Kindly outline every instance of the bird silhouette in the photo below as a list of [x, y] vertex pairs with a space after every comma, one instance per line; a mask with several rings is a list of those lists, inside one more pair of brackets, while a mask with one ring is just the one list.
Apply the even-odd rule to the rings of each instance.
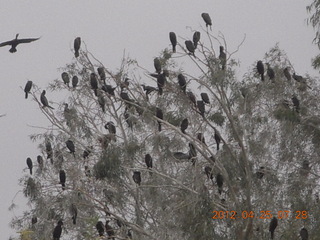
[[211, 19], [208, 13], [202, 13], [201, 15], [206, 24], [206, 27], [210, 26], [210, 30], [213, 30], [211, 29], [212, 23]]
[[271, 234], [271, 239], [274, 239], [274, 232], [278, 224], [278, 221], [276, 217], [273, 217], [273, 218], [270, 223], [269, 228], [269, 230]]
[[170, 41], [172, 45], [172, 50], [175, 54], [176, 50], [177, 41], [176, 34], [174, 32], [170, 32], [169, 35]]
[[188, 54], [193, 54], [191, 55], [195, 56], [194, 51], [195, 51], [195, 47], [193, 42], [189, 40], [186, 40], [185, 43], [187, 49], [190, 53]]
[[188, 128], [189, 123], [187, 118], [186, 118], [184, 119], [183, 119], [180, 126], [182, 133], [186, 134], [185, 130]]
[[76, 38], [75, 38], [74, 42], [74, 46], [75, 56], [76, 58], [79, 57], [79, 51], [81, 44], [81, 39], [82, 38], [78, 37]]
[[72, 79], [72, 84], [73, 88], [76, 88], [78, 84], [79, 80], [77, 76], [73, 76]]
[[40, 100], [43, 105], [43, 107], [48, 107], [52, 109], [55, 109], [53, 107], [49, 106], [48, 101], [45, 95], [47, 93], [45, 92], [47, 91], [43, 90], [40, 97]]
[[183, 74], [179, 74], [178, 77], [178, 82], [183, 92], [186, 93], [186, 80]]
[[62, 227], [63, 223], [62, 220], [59, 220], [56, 227], [54, 228], [53, 235], [53, 240], [59, 240], [61, 236], [62, 231]]
[[32, 87], [32, 81], [27, 81], [27, 82], [24, 89], [25, 95], [26, 100], [28, 98], [28, 94], [30, 91]]
[[198, 43], [200, 39], [201, 33], [197, 31], [195, 33], [194, 31], [193, 38], [193, 43], [195, 48], [197, 48]]
[[264, 66], [262, 62], [262, 61], [259, 60], [257, 63], [257, 70], [258, 72], [261, 76], [261, 80], [264, 81]]
[[146, 154], [145, 157], [145, 162], [148, 169], [151, 168], [152, 168], [153, 164], [153, 160], [150, 154]]
[[226, 57], [226, 53], [224, 51], [224, 47], [222, 46], [220, 46], [220, 51], [219, 58], [221, 65], [222, 70], [225, 70], [226, 62], [227, 61]]
[[300, 231], [300, 235], [302, 240], [308, 240], [309, 239], [308, 232], [306, 228], [302, 228]]
[[31, 158], [28, 157], [26, 161], [28, 167], [30, 171], [30, 175], [32, 175], [33, 163], [31, 159]]
[[16, 48], [18, 44], [25, 43], [29, 43], [37, 40], [41, 38], [30, 38], [22, 39], [18, 39], [19, 34], [16, 34], [16, 38], [12, 40], [1, 43], [0, 46], [1, 47], [8, 45], [11, 45], [11, 47], [9, 51], [9, 52], [14, 53], [18, 50]]

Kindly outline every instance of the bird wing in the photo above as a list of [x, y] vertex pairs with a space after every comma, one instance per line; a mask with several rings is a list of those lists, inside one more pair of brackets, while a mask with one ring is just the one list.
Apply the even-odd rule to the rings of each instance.
[[14, 40], [9, 40], [11, 41], [7, 41], [0, 44], [0, 48], [1, 47], [8, 45], [11, 45], [13, 41]]
[[18, 39], [17, 42], [18, 44], [23, 43], [29, 43], [33, 41], [35, 41], [41, 38], [28, 38], [26, 39]]

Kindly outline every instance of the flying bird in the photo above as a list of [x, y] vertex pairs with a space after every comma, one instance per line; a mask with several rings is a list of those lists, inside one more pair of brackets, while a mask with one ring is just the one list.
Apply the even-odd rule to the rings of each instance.
[[222, 46], [220, 46], [219, 60], [220, 60], [221, 65], [221, 69], [224, 70], [225, 70], [226, 62], [227, 61], [226, 54], [224, 51], [224, 47]]
[[9, 52], [14, 53], [18, 50], [16, 48], [18, 44], [25, 43], [29, 43], [37, 40], [40, 38], [32, 38], [22, 39], [18, 39], [19, 34], [16, 34], [16, 38], [12, 40], [1, 43], [0, 46], [1, 47], [8, 45], [11, 45], [11, 47], [9, 51]]
[[34, 82], [30, 81], [27, 81], [27, 82], [24, 89], [25, 95], [26, 100], [28, 97], [28, 92], [29, 94], [32, 87], [32, 83]]
[[189, 123], [187, 118], [186, 118], [182, 120], [181, 124], [180, 128], [181, 126], [181, 129], [182, 133], [186, 134], [185, 130], [189, 127], [188, 126]]
[[74, 46], [75, 56], [76, 58], [79, 57], [79, 51], [81, 44], [81, 39], [82, 38], [78, 37], [76, 38], [75, 38], [74, 42]]
[[28, 157], [26, 161], [28, 167], [30, 171], [30, 175], [32, 175], [33, 163], [31, 159], [31, 158]]
[[48, 101], [45, 95], [47, 93], [45, 92], [47, 91], [43, 90], [40, 97], [40, 100], [43, 105], [43, 107], [48, 107], [52, 109], [55, 109], [53, 107], [49, 106]]
[[132, 176], [135, 183], [139, 185], [140, 185], [141, 181], [141, 173], [138, 171], [134, 171], [134, 172], [133, 176]]
[[170, 32], [169, 35], [170, 41], [172, 45], [172, 50], [175, 54], [176, 50], [177, 41], [176, 34], [174, 32]]
[[73, 76], [72, 79], [72, 87], [75, 88], [77, 87], [79, 80], [77, 76]]
[[59, 240], [61, 236], [62, 231], [62, 227], [63, 223], [62, 220], [59, 220], [56, 227], [54, 228], [53, 235], [53, 240]]
[[64, 170], [60, 170], [59, 173], [60, 184], [62, 185], [62, 190], [65, 190], [66, 174]]
[[274, 239], [274, 232], [278, 224], [278, 221], [276, 217], [273, 217], [271, 221], [269, 226], [269, 230], [271, 234], [271, 239]]
[[67, 85], [69, 88], [69, 84], [70, 80], [69, 76], [67, 72], [63, 72], [61, 75], [61, 77], [65, 85]]
[[195, 53], [195, 47], [192, 41], [188, 40], [186, 40], [185, 43], [186, 47], [189, 52], [189, 54], [193, 54], [191, 55], [195, 56], [194, 51]]
[[261, 75], [261, 80], [264, 81], [264, 66], [261, 60], [260, 59], [257, 63], [257, 67], [256, 65], [258, 73]]
[[195, 48], [197, 48], [197, 45], [200, 39], [201, 33], [197, 31], [195, 33], [194, 31], [193, 38], [193, 43]]
[[208, 13], [202, 13], [201, 15], [206, 24], [206, 27], [210, 26], [210, 30], [213, 30], [211, 29], [212, 23], [211, 19]]

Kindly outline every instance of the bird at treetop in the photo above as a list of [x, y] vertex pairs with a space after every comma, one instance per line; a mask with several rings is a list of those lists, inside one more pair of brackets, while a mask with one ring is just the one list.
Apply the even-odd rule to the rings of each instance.
[[186, 47], [189, 52], [189, 54], [193, 54], [191, 55], [195, 56], [194, 51], [195, 53], [195, 47], [192, 41], [188, 40], [186, 40], [185, 43]]
[[90, 83], [91, 87], [94, 91], [95, 96], [97, 96], [98, 82], [96, 76], [96, 74], [95, 73], [91, 73], [90, 76]]
[[273, 217], [271, 221], [269, 226], [269, 230], [271, 233], [271, 239], [274, 239], [274, 232], [278, 224], [278, 221], [276, 217]]
[[124, 81], [123, 80], [120, 84], [121, 91], [124, 89], [128, 89], [130, 83], [130, 79], [129, 78], [125, 78]]
[[48, 101], [45, 95], [47, 93], [45, 92], [47, 91], [43, 90], [40, 97], [40, 100], [43, 105], [43, 107], [48, 107], [52, 109], [55, 109], [53, 107], [49, 106]]
[[176, 50], [177, 41], [176, 34], [174, 32], [170, 32], [169, 35], [170, 41], [172, 45], [172, 50], [175, 54]]
[[145, 157], [145, 162], [148, 169], [151, 168], [152, 168], [153, 164], [153, 162], [152, 158], [150, 154], [146, 154]]
[[222, 175], [219, 173], [218, 173], [216, 177], [216, 181], [218, 186], [218, 191], [221, 196], [223, 184], [224, 180]]
[[78, 84], [79, 81], [77, 76], [73, 76], [72, 79], [72, 84], [73, 88], [76, 88]]
[[197, 45], [200, 39], [201, 33], [197, 31], [195, 32], [194, 32], [193, 36], [193, 40], [194, 48], [197, 48]]
[[273, 69], [271, 68], [269, 63], [266, 63], [267, 67], [267, 74], [270, 80], [274, 81], [275, 77], [275, 73]]
[[135, 183], [139, 185], [140, 185], [141, 181], [141, 173], [138, 171], [134, 171], [133, 176], [132, 176]]
[[13, 53], [17, 51], [16, 47], [17, 47], [18, 44], [25, 43], [29, 43], [33, 41], [35, 41], [41, 38], [32, 38], [22, 39], [18, 39], [19, 34], [16, 34], [16, 38], [12, 40], [1, 43], [0, 46], [1, 47], [8, 45], [11, 45], [11, 47], [9, 51], [9, 52]]
[[160, 74], [161, 72], [161, 68], [162, 70], [160, 60], [157, 58], [155, 58], [154, 61], [154, 66], [157, 73]]
[[289, 67], [286, 67], [283, 71], [284, 75], [288, 81], [291, 81], [291, 75], [289, 71]]
[[222, 46], [221, 45], [219, 49], [220, 49], [219, 59], [221, 64], [221, 69], [224, 70], [225, 70], [226, 62], [227, 61], [226, 54], [224, 51], [224, 47]]
[[98, 221], [96, 225], [96, 228], [99, 234], [99, 236], [103, 236], [104, 234], [104, 226], [102, 222], [103, 221]]
[[61, 77], [65, 85], [67, 85], [69, 88], [69, 84], [70, 80], [69, 76], [67, 72], [63, 72], [61, 75]]
[[31, 176], [32, 175], [33, 163], [31, 159], [31, 158], [28, 157], [26, 161], [28, 167], [30, 171]]
[[257, 70], [258, 72], [261, 76], [261, 80], [264, 81], [264, 66], [261, 60], [260, 59], [257, 63]]
[[60, 184], [62, 185], [62, 190], [65, 190], [66, 174], [64, 170], [60, 170], [59, 173]]
[[24, 89], [25, 95], [26, 100], [28, 97], [28, 92], [29, 94], [32, 87], [32, 83], [34, 82], [30, 81], [27, 81], [27, 82]]
[[181, 124], [180, 128], [181, 127], [182, 134], [183, 132], [185, 135], [186, 132], [185, 131], [188, 127], [188, 125], [189, 123], [187, 118], [186, 118], [182, 120]]
[[59, 220], [56, 227], [54, 228], [53, 235], [53, 240], [59, 240], [61, 236], [62, 231], [62, 227], [63, 223], [62, 220]]
[[31, 220], [32, 225], [36, 224], [38, 221], [37, 217], [35, 216], [33, 216]]
[[202, 99], [203, 102], [209, 104], [210, 104], [210, 101], [207, 93], [201, 93], [200, 95]]
[[[157, 107], [156, 110], [156, 117], [162, 120], [163, 120], [163, 113], [161, 109]], [[159, 133], [162, 129], [161, 122], [160, 121], [156, 121], [158, 122], [158, 127]]]
[[105, 72], [103, 67], [99, 67], [97, 68], [98, 74], [101, 80], [105, 83], [106, 77]]
[[213, 30], [211, 29], [212, 23], [211, 19], [208, 13], [202, 13], [201, 15], [206, 24], [206, 27], [210, 26], [210, 30]]
[[79, 55], [79, 51], [81, 44], [81, 39], [82, 38], [78, 37], [76, 39], [75, 37], [74, 44], [75, 57], [77, 58]]

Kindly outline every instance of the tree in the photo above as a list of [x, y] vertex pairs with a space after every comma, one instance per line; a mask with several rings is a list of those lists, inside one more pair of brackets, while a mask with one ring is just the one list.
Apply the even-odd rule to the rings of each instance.
[[[308, 226], [309, 236], [319, 236], [319, 221], [314, 221], [320, 209], [317, 196], [319, 179], [317, 158], [320, 153], [320, 124], [318, 100], [319, 85], [311, 78], [289, 82], [282, 71], [291, 65], [286, 55], [277, 45], [267, 52], [262, 62], [270, 64], [276, 75], [272, 82], [267, 78], [262, 82], [256, 68], [257, 60], [252, 65], [252, 70], [239, 81], [235, 74], [236, 62], [228, 51], [225, 39], [220, 36], [216, 37], [206, 30], [201, 36], [206, 35], [209, 45], [199, 40], [196, 55], [189, 55], [186, 49], [180, 45], [180, 55], [197, 67], [199, 74], [183, 71], [186, 82], [186, 92], [180, 87], [178, 77], [183, 72], [176, 67], [171, 50], [165, 49], [158, 57], [162, 72], [151, 70], [145, 73], [134, 60], [124, 58], [118, 71], [112, 72], [100, 62], [87, 50], [80, 50], [79, 56], [62, 70], [71, 76], [78, 76], [79, 82], [75, 88], [70, 88], [59, 78], [49, 85], [48, 92], [63, 91], [68, 97], [68, 101], [53, 104], [55, 109], [44, 108], [39, 100], [41, 90], [34, 84], [32, 96], [42, 113], [48, 118], [50, 125], [42, 134], [33, 135], [30, 139], [40, 141], [39, 150], [45, 161], [40, 169], [34, 166], [35, 175], [25, 175], [21, 180], [25, 194], [32, 208], [22, 216], [13, 220], [12, 225], [22, 232], [31, 232], [33, 239], [50, 239], [58, 221], [63, 220], [62, 235], [70, 239], [95, 239], [102, 234], [127, 240], [132, 233], [134, 239], [268, 239], [270, 222], [275, 216], [279, 221], [274, 234], [285, 239], [295, 238], [303, 226]], [[161, 95], [155, 90], [145, 95], [141, 80], [142, 76], [155, 88], [160, 75], [163, 81], [161, 87], [163, 91]], [[222, 68], [214, 46], [219, 46], [223, 41], [227, 57]], [[195, 91], [196, 87], [208, 95], [209, 104], [200, 99], [200, 92]], [[145, 164], [145, 155], [149, 153], [153, 161], [152, 169]], [[201, 112], [189, 93], [193, 92], [201, 106]], [[293, 95], [300, 101], [299, 112], [292, 101]], [[181, 124], [185, 118], [189, 125], [181, 132]], [[36, 216], [38, 220], [33, 225], [30, 220]], [[70, 146], [69, 140], [73, 143], [72, 152]], [[101, 223], [107, 227], [103, 230]], [[95, 84], [91, 84], [93, 77]]]
[[[310, 18], [308, 19], [308, 23], [312, 25], [312, 26], [316, 31], [316, 35], [313, 41], [318, 47], [320, 50], [320, 1], [318, 0], [314, 0], [311, 4], [306, 7], [307, 11], [312, 14]], [[313, 59], [312, 64], [312, 66], [316, 69], [320, 69], [320, 55], [318, 55]]]

